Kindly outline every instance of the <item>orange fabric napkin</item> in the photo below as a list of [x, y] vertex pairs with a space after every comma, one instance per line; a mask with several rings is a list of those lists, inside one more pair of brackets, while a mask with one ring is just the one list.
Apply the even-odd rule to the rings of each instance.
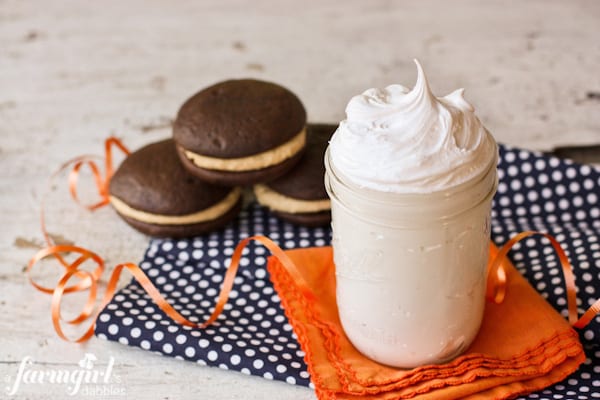
[[[504, 399], [539, 390], [563, 379], [575, 370], [586, 359], [577, 334], [563, 317], [542, 298], [515, 269], [507, 259], [503, 260], [508, 280], [506, 297], [502, 304], [487, 303], [482, 327], [474, 342], [464, 354], [445, 364], [424, 366], [409, 370], [391, 368], [370, 360], [357, 351], [345, 336], [338, 317], [335, 296], [335, 273], [331, 246], [285, 251], [301, 272], [307, 284], [318, 300], [314, 301], [304, 295], [298, 283], [293, 280], [276, 257], [269, 257], [268, 269], [288, 318], [306, 355], [305, 359], [318, 397], [322, 399], [352, 399], [361, 398], [384, 399]], [[498, 250], [491, 244], [490, 261]]]

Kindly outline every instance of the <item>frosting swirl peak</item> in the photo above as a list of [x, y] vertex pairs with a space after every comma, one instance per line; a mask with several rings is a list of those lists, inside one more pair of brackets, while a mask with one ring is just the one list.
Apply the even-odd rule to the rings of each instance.
[[444, 190], [460, 184], [484, 172], [496, 158], [497, 150], [494, 140], [475, 115], [473, 107], [463, 98], [464, 89], [459, 89], [444, 97], [435, 97], [432, 93], [420, 63], [416, 60], [418, 75], [416, 83], [412, 90], [396, 83], [383, 89], [369, 89], [351, 99], [346, 108], [346, 119], [341, 122], [330, 142], [330, 154], [333, 165], [355, 183], [364, 187], [387, 192], [408, 193], [426, 193]]

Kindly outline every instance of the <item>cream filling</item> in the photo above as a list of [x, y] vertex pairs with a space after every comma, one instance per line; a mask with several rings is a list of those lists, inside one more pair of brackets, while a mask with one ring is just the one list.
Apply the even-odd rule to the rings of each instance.
[[223, 200], [204, 210], [186, 215], [166, 215], [150, 213], [135, 209], [131, 207], [115, 196], [110, 196], [110, 202], [115, 209], [121, 214], [125, 216], [141, 222], [159, 225], [186, 225], [199, 223], [214, 220], [228, 212], [238, 201], [242, 192], [240, 188], [234, 188]]
[[278, 164], [295, 155], [305, 146], [306, 140], [306, 130], [304, 127], [300, 132], [290, 140], [270, 150], [250, 156], [228, 159], [211, 157], [198, 154], [188, 150], [184, 149], [185, 156], [198, 167], [206, 169], [224, 171], [249, 171], [261, 169]]
[[327, 211], [331, 209], [331, 204], [329, 199], [317, 200], [299, 200], [283, 195], [272, 190], [266, 186], [261, 184], [254, 185], [254, 193], [257, 199], [260, 204], [269, 208], [274, 211], [296, 214], [305, 213], [314, 213], [323, 211]]

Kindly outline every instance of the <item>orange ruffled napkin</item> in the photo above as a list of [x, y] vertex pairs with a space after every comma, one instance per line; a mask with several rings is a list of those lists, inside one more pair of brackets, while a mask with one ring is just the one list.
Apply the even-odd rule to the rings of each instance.
[[[310, 290], [319, 301], [314, 301], [304, 295], [306, 288], [302, 288], [290, 276], [276, 257], [269, 257], [268, 269], [289, 320], [306, 355], [305, 359], [318, 397], [322, 399], [352, 399], [361, 398], [384, 399], [504, 399], [539, 390], [559, 381], [575, 371], [585, 358], [578, 336], [566, 320], [543, 299], [515, 269], [507, 259], [503, 260], [508, 280], [506, 296], [502, 304], [487, 303], [482, 327], [475, 341], [463, 355], [445, 364], [424, 366], [409, 370], [391, 368], [370, 360], [357, 351], [344, 335], [338, 316], [335, 295], [335, 274], [331, 247], [288, 250], [286, 253], [297, 266]], [[499, 251], [491, 244], [490, 261]]]

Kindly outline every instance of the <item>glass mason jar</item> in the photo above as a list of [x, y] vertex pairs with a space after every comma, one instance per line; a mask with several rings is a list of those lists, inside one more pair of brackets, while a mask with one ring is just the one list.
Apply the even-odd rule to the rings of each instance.
[[476, 336], [483, 318], [489, 249], [491, 203], [497, 187], [496, 156], [482, 173], [471, 180], [444, 191], [422, 194], [403, 194], [377, 191], [357, 186], [332, 165], [328, 149], [325, 156], [325, 184], [332, 203], [332, 242], [336, 272], [336, 296], [339, 315], [345, 333], [354, 346], [366, 356], [378, 362], [395, 367], [409, 368], [432, 363], [443, 363], [464, 352]]

